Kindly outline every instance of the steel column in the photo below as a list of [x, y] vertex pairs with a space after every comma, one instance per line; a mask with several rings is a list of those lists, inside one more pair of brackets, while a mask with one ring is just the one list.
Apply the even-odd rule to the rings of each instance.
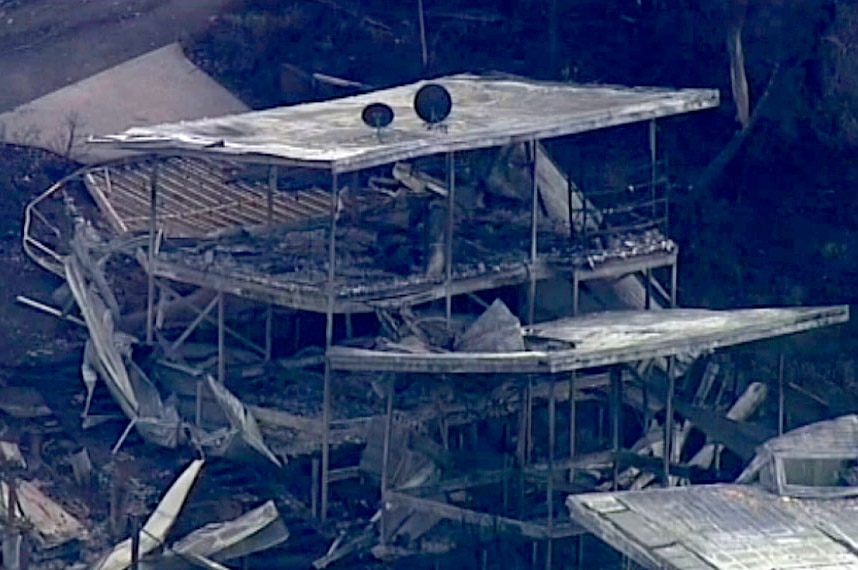
[[153, 162], [150, 183], [150, 208], [149, 231], [149, 239], [147, 261], [148, 265], [147, 269], [148, 277], [147, 312], [146, 335], [146, 343], [151, 344], [154, 339], [154, 308], [155, 286], [154, 264], [156, 255], [157, 227], [157, 192], [158, 162]]
[[380, 488], [381, 504], [380, 534], [382, 546], [387, 544], [389, 530], [386, 523], [385, 502], [385, 494], [387, 493], [389, 484], [390, 452], [393, 423], [393, 406], [395, 386], [395, 375], [389, 375], [387, 388], [386, 401], [385, 432], [384, 430], [381, 482]]
[[326, 348], [323, 395], [323, 429], [321, 483], [320, 514], [321, 521], [325, 521], [327, 517], [329, 479], [330, 463], [330, 430], [331, 408], [331, 367], [327, 354], [333, 342], [335, 293], [336, 237], [338, 197], [338, 183], [337, 174], [333, 171], [332, 176], [330, 210], [329, 249], [327, 293], [326, 328], [325, 336]]
[[454, 231], [455, 209], [455, 156], [453, 152], [447, 153], [447, 186], [448, 186], [445, 255], [445, 263], [446, 269], [445, 286], [446, 290], [445, 295], [445, 307], [446, 323], [448, 331], [451, 331], [452, 305], [451, 293], [453, 274], [453, 247]]
[[533, 324], [535, 315], [536, 293], [536, 265], [538, 250], [537, 236], [538, 224], [538, 159], [537, 144], [536, 140], [532, 140], [529, 144], [531, 156], [531, 230], [530, 256], [529, 277], [528, 312], [528, 323]]
[[668, 377], [668, 385], [666, 397], [664, 432], [663, 473], [663, 487], [671, 487], [670, 472], [670, 464], [672, 456], [673, 430], [673, 400], [675, 388], [674, 363], [675, 356], [670, 356], [668, 359], [667, 373]]
[[225, 336], [225, 297], [223, 292], [218, 292], [217, 301], [218, 299], [218, 321], [217, 332], [218, 354], [218, 382], [225, 385], [226, 373]]

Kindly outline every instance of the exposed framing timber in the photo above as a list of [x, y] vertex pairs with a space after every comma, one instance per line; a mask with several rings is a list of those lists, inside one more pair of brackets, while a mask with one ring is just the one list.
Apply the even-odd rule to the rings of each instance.
[[218, 302], [218, 298], [216, 295], [197, 315], [194, 319], [173, 343], [172, 342], [166, 351], [166, 356], [172, 356], [184, 343], [197, 328], [210, 314]]
[[403, 492], [389, 491], [385, 495], [383, 502], [385, 506], [399, 505], [461, 523], [495, 531], [501, 534], [515, 535], [535, 540], [559, 539], [576, 536], [585, 533], [584, 529], [576, 524], [570, 523], [557, 524], [550, 530], [546, 525], [538, 522], [523, 521], [501, 516], [476, 511], [419, 497], [412, 496]]
[[[202, 310], [176, 291], [161, 278], [155, 281], [157, 286], [163, 293], [166, 293], [195, 312], [199, 318]], [[265, 353], [265, 349], [224, 323], [223, 332], [228, 335], [247, 348], [264, 357]], [[219, 327], [218, 320], [209, 314], [206, 314], [201, 318], [212, 325]], [[213, 299], [217, 305], [218, 294], [216, 294]], [[211, 313], [211, 309], [207, 312]]]
[[677, 265], [678, 251], [676, 247], [671, 251], [667, 252], [637, 256], [632, 258], [616, 262], [611, 261], [591, 267], [582, 267], [571, 270], [577, 277], [578, 281], [582, 282], [590, 280], [615, 278], [627, 274], [644, 272], [648, 269], [655, 269], [661, 267], [673, 266]]
[[[592, 279], [605, 279], [643, 271], [648, 267], [660, 267], [675, 264], [676, 251], [624, 259], [611, 260], [593, 267], [570, 269], [558, 266], [538, 257], [532, 265], [529, 261], [489, 274], [457, 279], [454, 272], [449, 288], [445, 281], [439, 284], [428, 283], [408, 285], [384, 294], [372, 293], [344, 296], [339, 292], [344, 284], [336, 283], [334, 314], [352, 313], [356, 314], [374, 312], [377, 308], [396, 309], [446, 298], [448, 292], [454, 296], [527, 283], [532, 277], [538, 281], [561, 275], [569, 275], [579, 283]], [[156, 276], [180, 282], [217, 290], [237, 296], [275, 305], [324, 314], [327, 310], [326, 284], [322, 283], [313, 285], [270, 278], [220, 274], [213, 269], [203, 271], [180, 263], [154, 259], [153, 270]]]

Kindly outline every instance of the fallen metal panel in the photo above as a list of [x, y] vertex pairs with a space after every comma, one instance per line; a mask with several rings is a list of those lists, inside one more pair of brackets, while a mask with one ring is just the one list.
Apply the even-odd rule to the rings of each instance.
[[[94, 138], [90, 141], [109, 148], [145, 150], [185, 149], [200, 153], [325, 168], [341, 171], [355, 170], [438, 153], [496, 146], [520, 141], [561, 136], [716, 107], [720, 101], [717, 90], [695, 89], [676, 90], [593, 86], [540, 82], [508, 76], [478, 76], [464, 74], [431, 80], [449, 89], [454, 107], [444, 130], [428, 129], [412, 108], [414, 96], [426, 81], [329, 101], [310, 103], [218, 118], [144, 128], [132, 128], [120, 134]], [[366, 105], [380, 100], [394, 108], [395, 120], [382, 137], [361, 122], [361, 111]]]
[[[166, 538], [185, 502], [204, 464], [203, 460], [193, 460], [179, 476], [167, 491], [139, 533], [139, 555], [143, 557], [165, 543]], [[92, 570], [124, 570], [131, 565], [132, 551], [132, 539], [128, 538], [114, 547], [112, 551], [94, 566]]]
[[[17, 519], [25, 521], [32, 526], [31, 536], [35, 537], [37, 544], [42, 548], [49, 549], [73, 540], [88, 540], [89, 534], [81, 523], [54, 501], [48, 497], [31, 481], [21, 480], [15, 484], [18, 504], [14, 511]], [[6, 482], [0, 482], [0, 506], [2, 506], [4, 521], [8, 515], [9, 488]]]
[[[65, 263], [65, 275], [71, 291], [87, 325], [90, 335], [89, 348], [92, 366], [98, 365], [103, 368], [103, 377], [126, 415], [133, 418], [138, 415], [139, 405], [120, 353], [115, 344], [112, 317], [104, 304], [95, 294], [90, 292], [80, 263], [75, 256], [70, 256]], [[91, 378], [90, 374], [84, 373], [84, 379]]]
[[114, 331], [112, 316], [99, 296], [89, 285], [81, 263], [76, 256], [69, 256], [65, 263], [66, 279], [84, 318], [90, 335], [85, 347], [82, 375], [87, 391], [87, 406], [91, 399], [96, 380], [100, 377], [121, 409], [145, 439], [166, 447], [178, 446], [181, 421], [174, 406], [166, 405], [161, 399], [156, 388], [138, 368], [126, 367], [126, 358], [134, 339], [128, 335]]
[[206, 377], [208, 386], [227, 417], [233, 429], [237, 431], [244, 442], [250, 447], [281, 468], [283, 462], [270, 450], [264, 441], [255, 418], [251, 412], [245, 407], [243, 403], [210, 375]]
[[[710, 485], [569, 496], [566, 501], [572, 519], [642, 566], [654, 570], [742, 569], [746, 570], [799, 569], [830, 567], [858, 569], [858, 554], [817, 527], [816, 519], [803, 510], [800, 501], [785, 503], [778, 497], [754, 487], [742, 485]], [[827, 501], [825, 507], [820, 500], [815, 505], [832, 513], [839, 511], [839, 501]], [[606, 509], [606, 500], [612, 507]]]
[[191, 533], [171, 546], [162, 557], [146, 561], [142, 564], [143, 570], [167, 570], [187, 567], [186, 559], [192, 556], [200, 556], [217, 562], [238, 559], [256, 552], [260, 552], [279, 545], [289, 539], [289, 532], [282, 520], [273, 501], [269, 501], [261, 506], [229, 522], [209, 524]]

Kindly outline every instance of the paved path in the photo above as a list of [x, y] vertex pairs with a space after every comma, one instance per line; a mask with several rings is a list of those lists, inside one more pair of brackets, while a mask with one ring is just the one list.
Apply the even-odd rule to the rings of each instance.
[[0, 1], [0, 112], [3, 112], [110, 67], [204, 29], [222, 11], [237, 4], [237, 0], [20, 0], [9, 2]]

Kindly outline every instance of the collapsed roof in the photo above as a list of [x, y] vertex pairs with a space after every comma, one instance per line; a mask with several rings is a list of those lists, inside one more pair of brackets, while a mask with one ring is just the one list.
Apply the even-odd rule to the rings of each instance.
[[[174, 152], [183, 151], [307, 167], [327, 168], [335, 172], [347, 172], [437, 153], [498, 146], [510, 143], [568, 135], [716, 107], [720, 101], [718, 91], [710, 89], [686, 89], [678, 90], [582, 85], [542, 82], [508, 76], [481, 76], [462, 74], [431, 80], [447, 88], [452, 97], [453, 109], [442, 128], [429, 129], [412, 108], [414, 96], [425, 81], [328, 101], [276, 108], [216, 118], [129, 129], [119, 134], [95, 137], [89, 142], [121, 149]], [[376, 101], [389, 105], [395, 113], [393, 123], [381, 133], [367, 127], [360, 118], [363, 108]]]

